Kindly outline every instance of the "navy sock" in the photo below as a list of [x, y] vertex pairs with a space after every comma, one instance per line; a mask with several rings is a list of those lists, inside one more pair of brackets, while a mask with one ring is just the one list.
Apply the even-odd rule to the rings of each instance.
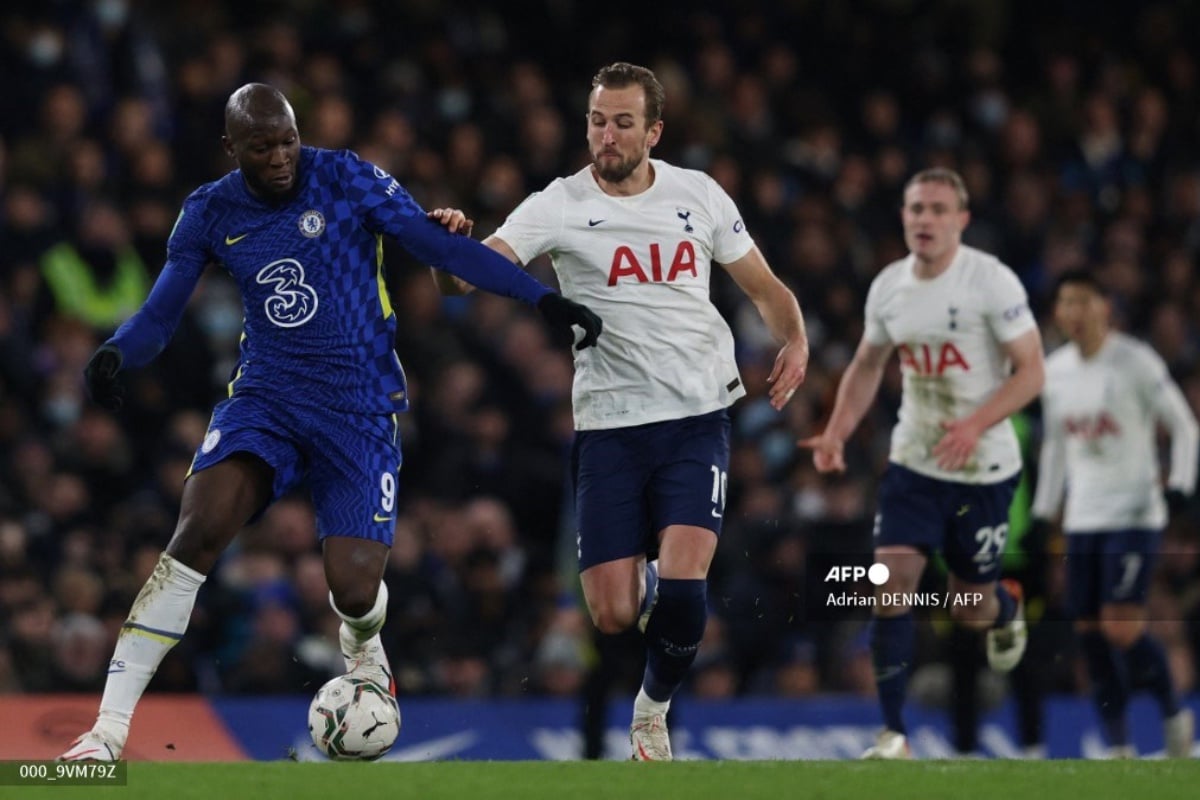
[[999, 612], [992, 628], [1001, 628], [1009, 622], [1015, 617], [1017, 608], [1017, 600], [1002, 583], [997, 582], [995, 589], [995, 593], [999, 604]]
[[1130, 692], [1128, 673], [1123, 655], [1116, 651], [1098, 630], [1083, 633], [1081, 639], [1093, 687], [1093, 695], [1106, 737], [1110, 746], [1126, 746], [1129, 741], [1128, 724], [1126, 711]]
[[1159, 704], [1164, 717], [1174, 716], [1180, 709], [1179, 700], [1174, 688], [1165, 652], [1160, 643], [1153, 639], [1145, 633], [1124, 653], [1129, 673], [1131, 689], [1148, 688]]
[[870, 641], [879, 698], [886, 729], [906, 734], [902, 713], [908, 680], [913, 665], [915, 645], [915, 622], [911, 610], [904, 614], [892, 617], [874, 617], [871, 624]]
[[706, 580], [660, 579], [658, 583], [657, 599], [646, 627], [647, 665], [644, 675], [643, 688], [651, 699], [660, 702], [668, 701], [682, 683], [697, 654], [699, 645], [704, 633], [707, 615]]

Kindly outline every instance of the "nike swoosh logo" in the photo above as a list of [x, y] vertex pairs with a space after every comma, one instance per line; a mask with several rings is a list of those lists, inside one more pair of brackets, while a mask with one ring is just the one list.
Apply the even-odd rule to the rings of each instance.
[[378, 523], [391, 521], [395, 518], [391, 516], [385, 516], [375, 512], [374, 521]]
[[875, 677], [877, 682], [885, 681], [895, 677], [903, 673], [908, 667], [907, 662], [902, 662], [901, 664], [887, 667], [875, 671]]
[[606, 219], [593, 220], [589, 218], [588, 223], [588, 227], [594, 227], [604, 222]]
[[715, 509], [711, 511], [712, 517], [715, 518], [719, 519], [723, 517], [722, 513], [718, 513]]
[[246, 233], [236, 237], [231, 237], [227, 235], [225, 239], [225, 243], [227, 246], [231, 246], [235, 244], [245, 238], [250, 234]]

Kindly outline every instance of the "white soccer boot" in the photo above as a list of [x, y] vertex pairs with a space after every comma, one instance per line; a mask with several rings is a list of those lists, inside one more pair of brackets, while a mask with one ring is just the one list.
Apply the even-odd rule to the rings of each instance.
[[893, 760], [912, 759], [912, 754], [905, 735], [896, 731], [884, 729], [877, 736], [875, 745], [871, 746], [862, 754], [861, 758], [869, 760]]
[[1182, 708], [1174, 715], [1164, 719], [1164, 736], [1166, 755], [1171, 758], [1189, 758], [1192, 754], [1195, 730], [1195, 721], [1193, 712], [1187, 708]]
[[73, 741], [69, 749], [54, 760], [61, 762], [114, 762], [119, 760], [123, 747], [123, 742], [118, 743], [113, 738], [92, 730], [82, 735]]
[[1109, 759], [1116, 760], [1123, 760], [1136, 759], [1138, 755], [1135, 747], [1131, 745], [1124, 745], [1122, 746], [1113, 746], [1108, 749], [1107, 755]]
[[645, 715], [646, 716], [635, 715], [630, 730], [630, 740], [632, 748], [632, 761], [672, 761], [672, 755], [667, 726], [663, 714]]
[[1011, 579], [1005, 579], [1000, 582], [1016, 600], [1017, 606], [1013, 619], [1002, 627], [988, 630], [986, 637], [986, 649], [989, 666], [999, 672], [1008, 672], [1016, 667], [1025, 652], [1028, 636], [1024, 614], [1023, 589], [1019, 583]]
[[390, 664], [378, 633], [364, 644], [359, 644], [353, 634], [352, 629], [344, 621], [339, 628], [339, 642], [348, 674], [364, 677], [387, 689], [394, 698], [396, 694], [396, 686]]

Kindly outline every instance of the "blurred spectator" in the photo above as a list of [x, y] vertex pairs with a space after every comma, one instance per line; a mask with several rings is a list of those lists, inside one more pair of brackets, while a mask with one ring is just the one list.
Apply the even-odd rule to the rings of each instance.
[[48, 304], [56, 313], [85, 322], [99, 332], [108, 334], [138, 309], [147, 296], [150, 285], [150, 276], [140, 256], [133, 247], [125, 219], [115, 206], [103, 201], [96, 201], [83, 210], [76, 236], [53, 246], [41, 256], [42, 274], [50, 297]]

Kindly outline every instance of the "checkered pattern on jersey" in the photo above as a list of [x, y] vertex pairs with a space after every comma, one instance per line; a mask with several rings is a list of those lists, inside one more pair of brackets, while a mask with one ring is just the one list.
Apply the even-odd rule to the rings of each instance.
[[358, 411], [388, 412], [408, 407], [404, 375], [393, 349], [395, 317], [380, 290], [378, 234], [367, 226], [367, 217], [381, 205], [390, 205], [402, 214], [424, 213], [401, 188], [387, 175], [348, 153], [304, 147], [301, 153], [298, 194], [284, 205], [273, 206], [250, 195], [238, 170], [192, 195], [172, 239], [172, 252], [204, 252], [231, 272], [242, 292], [245, 333], [235, 391], [240, 387], [283, 392], [294, 402]]

